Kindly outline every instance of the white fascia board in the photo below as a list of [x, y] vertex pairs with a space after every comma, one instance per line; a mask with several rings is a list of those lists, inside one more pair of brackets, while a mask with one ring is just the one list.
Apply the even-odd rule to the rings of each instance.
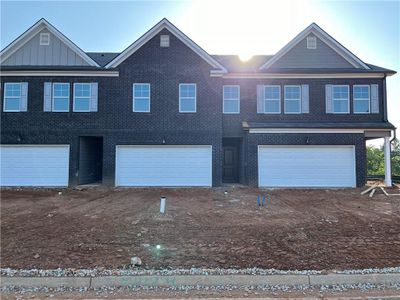
[[41, 19], [31, 27], [16, 39], [4, 49], [0, 52], [0, 63], [4, 61], [24, 45], [32, 38], [43, 29], [47, 29], [54, 35], [58, 38], [70, 48], [80, 57], [85, 61], [91, 66], [100, 67], [94, 60], [89, 57], [86, 53], [70, 40], [63, 34], [52, 25], [44, 19]]
[[312, 33], [318, 37], [346, 60], [356, 68], [360, 66], [365, 69], [370, 69], [368, 66], [353, 54], [334, 39], [324, 31], [320, 27], [314, 23], [313, 23], [305, 29], [300, 33], [280, 50], [269, 60], [259, 68], [260, 70], [268, 68], [288, 52], [303, 39], [309, 34]]
[[296, 128], [255, 128], [253, 129], [249, 129], [249, 133], [251, 134], [258, 133], [269, 134], [274, 133], [272, 134], [281, 133], [305, 133], [309, 134], [314, 133], [358, 133], [364, 134], [364, 129], [340, 129], [342, 128], [336, 129], [335, 128], [329, 129], [310, 129], [306, 128], [302, 129]]
[[[222, 74], [223, 79], [224, 78], [247, 79], [270, 78], [296, 78], [294, 79], [301, 78], [308, 78], [312, 79], [325, 78], [384, 78], [386, 74], [382, 73], [314, 73], [306, 74], [304, 73], [300, 74], [292, 73], [294, 74], [271, 73], [228, 73], [226, 74]], [[213, 76], [215, 75], [210, 75]], [[220, 76], [222, 75], [217, 75]]]
[[222, 65], [213, 58], [204, 50], [200, 47], [184, 34], [176, 27], [166, 19], [163, 19], [153, 27], [127, 48], [115, 58], [104, 67], [107, 68], [111, 68], [116, 67], [130, 56], [151, 39], [160, 31], [165, 28], [168, 30], [192, 50], [213, 67], [219, 70], [211, 71], [226, 73], [227, 71]]
[[21, 77], [28, 76], [68, 76], [87, 77], [85, 76], [92, 77], [119, 77], [119, 71], [100, 71], [92, 70], [84, 71], [85, 70], [79, 71], [75, 70], [67, 71], [69, 70], [64, 71], [60, 70], [39, 70], [25, 71], [21, 71], [15, 70], [17, 71], [0, 71], [0, 76], [16, 76], [14, 77], [23, 76]]

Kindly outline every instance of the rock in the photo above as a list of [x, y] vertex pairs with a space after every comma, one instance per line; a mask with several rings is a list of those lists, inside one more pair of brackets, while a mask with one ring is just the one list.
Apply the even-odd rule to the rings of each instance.
[[46, 216], [49, 217], [53, 217], [53, 214], [50, 213]]
[[142, 262], [140, 258], [136, 256], [134, 257], [132, 257], [131, 260], [131, 265], [136, 266], [141, 266], [142, 264]]
[[191, 216], [193, 215], [189, 212], [187, 212], [188, 217], [189, 216]]
[[131, 222], [132, 225], [136, 225], [139, 224], [140, 220], [136, 220]]
[[39, 254], [35, 254], [34, 257], [36, 259], [37, 259], [41, 256]]
[[143, 234], [139, 233], [138, 232], [137, 237], [141, 237], [141, 235]]
[[58, 191], [58, 195], [62, 195], [62, 194], [61, 190], [59, 193]]
[[150, 244], [145, 243], [143, 244], [141, 245], [146, 248], [150, 247]]

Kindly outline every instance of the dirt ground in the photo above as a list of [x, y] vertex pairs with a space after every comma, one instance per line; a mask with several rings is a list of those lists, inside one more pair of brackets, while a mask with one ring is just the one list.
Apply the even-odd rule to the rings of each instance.
[[[372, 198], [360, 195], [360, 189], [324, 190], [261, 190], [245, 187], [223, 187], [208, 189], [148, 189], [94, 188], [81, 190], [69, 189], [43, 189], [1, 190], [1, 267], [22, 268], [87, 268], [96, 266], [118, 268], [128, 264], [131, 256], [139, 256], [147, 268], [180, 267], [252, 267], [286, 269], [309, 269], [326, 270], [400, 266], [400, 196], [387, 197], [380, 192]], [[159, 215], [159, 196], [167, 196], [167, 214]], [[266, 206], [259, 208], [257, 202], [257, 194], [266, 195]], [[389, 193], [400, 193], [394, 189]]]

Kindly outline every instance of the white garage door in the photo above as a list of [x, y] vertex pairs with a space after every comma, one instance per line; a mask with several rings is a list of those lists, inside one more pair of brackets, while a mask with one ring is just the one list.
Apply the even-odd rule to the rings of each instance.
[[119, 186], [212, 186], [212, 146], [116, 146], [116, 185]]
[[69, 168], [69, 145], [40, 145], [14, 146], [0, 145], [1, 169], [0, 186], [68, 186]]
[[356, 187], [355, 170], [355, 153], [354, 146], [259, 146], [258, 151], [258, 163], [259, 187]]

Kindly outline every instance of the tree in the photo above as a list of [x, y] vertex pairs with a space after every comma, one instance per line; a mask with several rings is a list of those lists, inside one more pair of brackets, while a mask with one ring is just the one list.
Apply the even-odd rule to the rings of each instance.
[[[367, 175], [384, 175], [385, 171], [384, 166], [384, 150], [382, 145], [379, 149], [373, 146], [367, 146]], [[400, 176], [400, 143], [398, 139], [395, 139], [392, 144], [391, 159], [392, 175]]]

